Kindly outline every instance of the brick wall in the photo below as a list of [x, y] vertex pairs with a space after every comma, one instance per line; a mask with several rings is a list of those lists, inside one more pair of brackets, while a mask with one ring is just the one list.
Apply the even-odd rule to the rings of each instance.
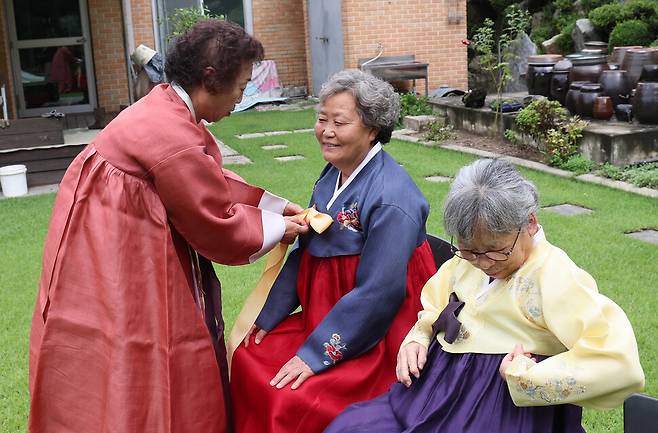
[[143, 44], [155, 50], [155, 42], [154, 37], [152, 15], [151, 0], [131, 0], [131, 9], [133, 25], [135, 47], [141, 44]]
[[[446, 84], [452, 87], [467, 88], [467, 55], [466, 48], [461, 42], [466, 36], [466, 0], [343, 0], [343, 13], [344, 55], [346, 68], [357, 68], [359, 58], [373, 57], [378, 53], [377, 42], [384, 44], [384, 56], [415, 54], [417, 60], [429, 63], [429, 86], [430, 90]], [[448, 23], [448, 15], [462, 18], [458, 23]], [[421, 90], [424, 83], [417, 80], [417, 91]]]
[[262, 42], [265, 48], [265, 58], [276, 61], [279, 78], [283, 86], [307, 85], [307, 73], [305, 41], [304, 6], [307, 0], [252, 0], [254, 36]]
[[[342, 0], [342, 9], [344, 48], [344, 63], [346, 68], [357, 68], [359, 58], [373, 57], [378, 53], [377, 42], [382, 43], [385, 48], [384, 55], [388, 56], [408, 54], [415, 54], [417, 60], [429, 63], [429, 88], [434, 89], [443, 84], [461, 88], [467, 88], [467, 51], [461, 42], [466, 36], [466, 0]], [[266, 56], [277, 61], [282, 84], [287, 85], [302, 83], [312, 89], [312, 76], [308, 38], [307, 0], [277, 0], [275, 8], [272, 1], [253, 0], [254, 32], [266, 47]], [[423, 80], [417, 80], [417, 90], [424, 87]]]
[[129, 101], [128, 84], [124, 43], [121, 7], [121, 0], [88, 0], [88, 6], [93, 48], [94, 65], [98, 100], [98, 106], [103, 108], [107, 111], [118, 111], [120, 105], [127, 105]]
[[0, 80], [4, 81], [8, 102], [8, 113], [10, 118], [16, 118], [16, 109], [13, 88], [13, 79], [11, 67], [10, 55], [9, 38], [7, 26], [6, 10], [5, 5], [5, 0], [0, 0]]

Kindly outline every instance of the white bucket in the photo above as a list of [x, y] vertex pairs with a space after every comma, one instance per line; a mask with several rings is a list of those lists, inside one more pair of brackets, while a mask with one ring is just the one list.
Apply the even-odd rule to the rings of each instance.
[[0, 183], [4, 196], [9, 197], [14, 197], [26, 195], [28, 191], [27, 185], [26, 174], [27, 169], [25, 165], [12, 165], [8, 166], [0, 167]]

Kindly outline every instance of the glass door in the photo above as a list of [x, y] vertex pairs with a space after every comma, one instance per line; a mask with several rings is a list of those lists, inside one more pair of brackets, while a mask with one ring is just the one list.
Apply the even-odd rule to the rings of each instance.
[[12, 59], [20, 117], [36, 116], [55, 110], [62, 113], [91, 112], [96, 105], [96, 96], [86, 4], [86, 0], [8, 0]]

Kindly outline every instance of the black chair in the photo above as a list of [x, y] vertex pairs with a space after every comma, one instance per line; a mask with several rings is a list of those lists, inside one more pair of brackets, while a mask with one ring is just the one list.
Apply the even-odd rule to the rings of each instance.
[[624, 415], [624, 433], [658, 433], [658, 399], [642, 394], [633, 394], [624, 401], [623, 409]]
[[438, 270], [441, 266], [444, 263], [448, 260], [453, 257], [453, 252], [452, 252], [450, 243], [442, 239], [430, 234], [427, 234], [427, 239], [433, 254], [435, 263]]

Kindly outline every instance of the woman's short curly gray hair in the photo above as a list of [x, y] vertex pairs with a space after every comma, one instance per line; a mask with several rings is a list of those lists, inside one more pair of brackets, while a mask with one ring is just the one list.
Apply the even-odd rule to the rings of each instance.
[[357, 111], [361, 120], [365, 126], [379, 130], [375, 142], [387, 143], [390, 139], [400, 112], [400, 103], [399, 96], [390, 84], [362, 71], [353, 69], [341, 71], [335, 74], [326, 82], [322, 86], [319, 96], [320, 106], [330, 97], [343, 92], [349, 92], [355, 98]]
[[471, 242], [477, 229], [495, 233], [511, 233], [528, 224], [530, 215], [537, 212], [539, 207], [538, 192], [535, 185], [523, 178], [511, 163], [503, 160], [482, 159], [460, 169], [452, 184], [444, 205], [444, 225], [447, 233], [462, 241]]

